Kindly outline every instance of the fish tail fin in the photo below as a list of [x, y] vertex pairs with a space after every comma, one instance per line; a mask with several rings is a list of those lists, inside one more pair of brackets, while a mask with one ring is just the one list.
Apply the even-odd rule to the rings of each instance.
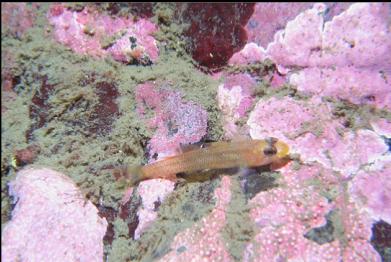
[[141, 181], [145, 179], [145, 176], [142, 170], [142, 166], [137, 165], [129, 166], [124, 165], [113, 170], [113, 174], [117, 181], [123, 181], [129, 186], [134, 186], [138, 184]]

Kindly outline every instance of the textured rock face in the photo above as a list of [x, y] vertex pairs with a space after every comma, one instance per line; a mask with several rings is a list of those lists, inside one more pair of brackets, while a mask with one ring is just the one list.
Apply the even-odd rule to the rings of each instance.
[[[388, 261], [391, 231], [390, 202], [391, 117], [390, 5], [380, 3], [336, 4], [261, 3], [257, 4], [183, 4], [164, 6], [157, 4], [140, 4], [136, 20], [123, 16], [132, 6], [110, 3], [103, 7], [98, 4], [74, 6], [51, 4], [37, 22], [48, 21], [43, 34], [58, 41], [45, 47], [43, 52], [35, 52], [37, 43], [26, 52], [2, 53], [2, 90], [9, 95], [4, 100], [18, 99], [27, 92], [32, 97], [16, 105], [27, 107], [28, 127], [23, 146], [12, 148], [15, 140], [9, 139], [5, 148], [15, 150], [9, 155], [13, 164], [2, 164], [2, 175], [28, 164], [43, 163], [66, 167], [97, 206], [86, 200], [69, 177], [46, 168], [23, 169], [2, 193], [13, 197], [15, 203], [11, 221], [5, 225], [2, 237], [2, 258], [6, 261], [75, 261], [315, 261]], [[210, 139], [210, 127], [216, 129], [216, 115], [221, 116], [224, 139], [276, 137], [289, 145], [293, 161], [277, 170], [265, 167], [255, 169], [213, 170], [211, 177], [204, 174], [179, 174], [181, 178], [194, 175], [194, 180], [178, 181], [150, 179], [124, 191], [107, 170], [118, 165], [149, 163], [177, 154], [182, 144], [191, 144]], [[13, 39], [25, 47], [35, 39], [26, 30], [34, 24], [34, 5], [24, 4], [16, 5], [2, 4], [2, 22]], [[196, 62], [167, 47], [176, 45], [159, 35], [159, 46], [164, 48], [161, 58], [153, 35], [159, 28], [150, 21], [157, 21], [166, 31], [176, 10], [190, 26], [182, 37], [188, 40], [190, 53]], [[60, 59], [46, 65], [40, 58], [48, 50], [75, 63], [73, 87], [90, 93], [63, 102], [69, 89], [69, 75], [59, 77], [57, 72], [73, 66]], [[58, 123], [80, 128], [74, 133], [56, 131]], [[199, 64], [218, 71], [212, 77], [199, 71]], [[16, 112], [8, 102], [1, 112]], [[178, 41], [175, 29], [166, 35]], [[31, 69], [24, 63], [33, 63], [34, 72], [29, 83]], [[183, 71], [173, 65], [176, 61], [187, 68]], [[27, 76], [17, 70], [18, 66], [27, 71]], [[51, 143], [62, 135], [62, 143]], [[70, 48], [62, 54], [60, 45]], [[84, 170], [79, 178], [74, 170]], [[61, 113], [70, 109], [62, 121]], [[213, 98], [206, 100], [206, 94], [213, 94]], [[14, 127], [22, 123], [10, 121]], [[25, 19], [15, 19], [20, 13]], [[15, 114], [5, 114], [10, 120]], [[31, 40], [22, 40], [25, 34]]]
[[[247, 244], [243, 257], [247, 261], [258, 260], [307, 260], [315, 257], [320, 261], [339, 260], [353, 261], [363, 256], [375, 261], [380, 261], [379, 250], [375, 250], [369, 241], [379, 238], [379, 231], [373, 231], [378, 235], [372, 236], [372, 226], [378, 221], [389, 221], [389, 184], [385, 179], [389, 172], [389, 130], [390, 126], [389, 117], [391, 90], [389, 81], [390, 77], [391, 59], [386, 50], [390, 49], [389, 6], [385, 4], [353, 4], [331, 14], [330, 6], [315, 4], [312, 8], [298, 12], [296, 17], [287, 20], [285, 29], [276, 33], [273, 41], [267, 41], [266, 34], [256, 38], [253, 31], [250, 42], [230, 59], [229, 64], [247, 67], [270, 58], [276, 65], [277, 82], [291, 84], [299, 93], [283, 96], [269, 95], [256, 99], [252, 93], [249, 108], [253, 108], [246, 119], [236, 111], [244, 97], [240, 87], [245, 81], [237, 84], [230, 78], [219, 87], [218, 100], [225, 119], [232, 119], [225, 127], [226, 134], [237, 132], [236, 122], [247, 120], [242, 129], [248, 130], [252, 138], [259, 139], [272, 136], [287, 142], [292, 152], [300, 155], [301, 169], [292, 165], [281, 169], [283, 187], [275, 188], [259, 193], [250, 201], [253, 207], [249, 213], [257, 228], [254, 241]], [[260, 7], [256, 7], [256, 12], [247, 26], [248, 30], [256, 30]], [[364, 111], [370, 108], [369, 115], [351, 112]], [[231, 81], [234, 88], [222, 89]], [[348, 113], [345, 109], [350, 107], [355, 110]], [[303, 204], [308, 212], [301, 210]], [[255, 76], [255, 80], [259, 83], [259, 77]], [[273, 78], [269, 84], [273, 88]]]
[[[148, 146], [150, 151], [150, 155], [160, 159], [162, 156], [175, 154], [179, 148], [181, 144], [197, 143], [206, 134], [207, 126], [207, 112], [201, 106], [183, 99], [181, 93], [164, 87], [155, 85], [151, 81], [138, 86], [136, 90], [136, 98], [138, 105], [137, 109], [140, 116], [146, 120], [149, 128], [156, 128], [155, 133], [151, 139]], [[146, 118], [148, 109], [152, 109], [154, 115], [150, 118]]]
[[84, 199], [80, 191], [70, 179], [62, 174], [46, 168], [28, 168], [19, 172], [16, 178], [10, 185], [10, 192], [16, 202], [11, 221], [7, 223], [2, 233], [2, 261], [103, 261], [103, 237], [106, 231], [107, 223], [105, 219], [101, 219], [95, 206], [89, 201]]
[[60, 4], [52, 5], [47, 15], [49, 20], [50, 24], [54, 26], [54, 36], [57, 41], [69, 47], [76, 53], [91, 55], [95, 57], [102, 57], [110, 55], [116, 60], [125, 63], [137, 63], [146, 65], [156, 61], [159, 53], [157, 48], [155, 39], [151, 35], [157, 31], [157, 26], [145, 18], [135, 22], [128, 18], [113, 18], [107, 15], [103, 15], [91, 8], [86, 7], [81, 11], [70, 11]]
[[2, 32], [13, 35], [18, 38], [22, 37], [25, 31], [33, 26], [36, 18], [32, 10], [36, 9], [40, 4], [35, 4], [31, 7], [28, 7], [26, 3], [1, 3], [1, 24]]

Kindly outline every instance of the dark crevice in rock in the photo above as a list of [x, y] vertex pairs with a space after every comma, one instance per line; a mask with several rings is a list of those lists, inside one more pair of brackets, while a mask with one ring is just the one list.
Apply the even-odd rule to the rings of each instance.
[[304, 235], [304, 237], [315, 242], [320, 245], [333, 242], [335, 240], [334, 235], [334, 227], [331, 219], [333, 211], [331, 211], [326, 215], [326, 219], [327, 221], [325, 225], [321, 227], [313, 228]]
[[382, 261], [391, 261], [391, 225], [382, 220], [379, 221], [372, 226], [372, 234], [371, 243], [374, 248], [375, 248], [382, 258]]

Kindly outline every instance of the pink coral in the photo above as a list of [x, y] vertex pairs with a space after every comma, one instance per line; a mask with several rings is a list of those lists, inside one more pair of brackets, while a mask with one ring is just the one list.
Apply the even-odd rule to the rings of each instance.
[[[54, 25], [54, 35], [57, 41], [69, 47], [76, 53], [91, 55], [97, 57], [103, 57], [109, 54], [116, 60], [123, 62], [130, 63], [136, 61], [143, 64], [151, 62], [155, 62], [158, 56], [158, 51], [155, 39], [151, 36], [158, 28], [148, 20], [142, 19], [136, 22], [129, 18], [112, 18], [107, 15], [103, 15], [90, 8], [85, 8], [80, 12], [67, 10], [62, 4], [53, 4], [47, 14], [50, 24]], [[112, 43], [103, 43], [109, 41], [110, 36]]]
[[377, 171], [360, 171], [354, 178], [350, 186], [352, 196], [355, 201], [360, 205], [368, 210], [374, 220], [383, 220], [390, 224], [391, 224], [391, 183], [390, 179], [391, 169], [391, 162], [383, 163], [383, 168]]
[[201, 261], [230, 261], [230, 256], [219, 233], [225, 225], [226, 219], [225, 210], [231, 198], [230, 188], [231, 180], [228, 176], [222, 178], [220, 187], [215, 190], [216, 206], [209, 215], [205, 217], [194, 226], [183, 231], [176, 235], [171, 245], [172, 251], [165, 255], [160, 261], [184, 261], [188, 260]]
[[361, 3], [351, 5], [346, 11], [335, 17], [330, 21], [325, 23], [323, 16], [327, 6], [321, 4], [317, 4], [311, 9], [304, 12], [288, 23], [285, 30], [280, 32], [275, 35], [275, 40], [267, 49], [268, 54], [272, 57], [275, 62], [287, 66], [291, 65], [306, 66], [330, 66], [334, 65], [343, 66], [347, 66], [352, 65], [370, 67], [389, 67], [391, 60], [391, 56], [388, 51], [391, 46], [391, 38], [389, 37], [388, 18], [388, 11], [386, 4], [372, 3]]
[[225, 78], [224, 83], [219, 86], [217, 95], [218, 105], [224, 116], [224, 128], [226, 132], [226, 137], [231, 138], [235, 137], [241, 133], [236, 123], [239, 119], [246, 115], [247, 111], [251, 108], [253, 101], [253, 94], [256, 83], [254, 79], [247, 74], [237, 74], [233, 75], [227, 75]]
[[372, 230], [371, 232], [372, 223], [371, 218], [343, 194], [342, 192], [337, 198], [335, 202], [339, 210], [340, 214], [339, 218], [344, 234], [338, 241], [342, 252], [342, 260], [351, 262], [360, 261], [364, 258], [370, 261], [381, 261], [380, 255], [374, 250], [373, 246], [369, 242], [372, 236]]
[[382, 135], [387, 137], [391, 137], [391, 120], [382, 119], [378, 119], [380, 120], [372, 121], [371, 125], [374, 130], [377, 134]]
[[[158, 159], [177, 153], [181, 144], [197, 143], [206, 133], [207, 127], [207, 113], [202, 107], [194, 103], [183, 100], [179, 92], [171, 90], [166, 87], [157, 87], [152, 81], [138, 86], [136, 90], [137, 111], [147, 122], [149, 128], [157, 128], [148, 145], [151, 157], [156, 154]], [[138, 211], [139, 224], [135, 233], [135, 237], [139, 238], [141, 234], [157, 216], [157, 211], [155, 208], [155, 203], [161, 203], [169, 193], [173, 191], [175, 182], [159, 179], [147, 181], [141, 182], [138, 189], [142, 200], [142, 206]], [[147, 110], [152, 110], [153, 114], [152, 118], [147, 118]]]
[[176, 153], [181, 144], [196, 143], [206, 134], [207, 126], [207, 113], [201, 106], [191, 102], [183, 100], [180, 93], [166, 88], [160, 88], [151, 83], [146, 83], [138, 86], [136, 91], [137, 109], [139, 113], [143, 116], [148, 108], [152, 109], [154, 113], [153, 118], [147, 119], [150, 128], [157, 128], [149, 143], [150, 155], [156, 154], [160, 157]]
[[324, 23], [323, 13], [326, 7], [322, 4], [318, 4], [301, 14], [292, 21], [288, 23], [286, 29], [276, 34], [275, 41], [268, 46], [267, 53], [275, 62], [286, 67], [296, 66], [308, 67], [290, 76], [290, 83], [298, 86], [299, 90], [309, 93], [345, 99], [357, 104], [372, 104], [378, 107], [390, 109], [391, 95], [388, 80], [390, 76], [391, 56], [387, 50], [391, 50], [391, 39], [388, 24], [388, 9], [382, 3], [372, 4], [353, 4], [345, 11], [328, 22]]
[[19, 171], [15, 180], [10, 183], [10, 193], [18, 201], [12, 213], [12, 220], [5, 227], [2, 233], [2, 261], [102, 261], [103, 257], [103, 237], [106, 231], [107, 223], [105, 219], [101, 219], [95, 206], [89, 201], [84, 199], [81, 193], [74, 183], [69, 178], [62, 174], [46, 168], [29, 168]]
[[301, 71], [290, 76], [290, 83], [297, 86], [298, 90], [302, 91], [308, 94], [315, 94], [321, 96], [330, 96], [349, 101], [355, 104], [372, 104], [382, 108], [386, 108], [391, 109], [391, 93], [390, 85], [386, 80], [391, 77], [391, 72], [381, 72], [373, 70], [364, 70], [361, 68], [350, 67], [324, 68], [316, 68], [308, 68]]
[[361, 166], [367, 164], [372, 163], [383, 155], [387, 153], [388, 148], [383, 139], [379, 137], [376, 133], [368, 130], [358, 130], [356, 133], [350, 132], [345, 133], [341, 141], [335, 145], [333, 149], [329, 151], [330, 156], [334, 169], [342, 171], [347, 174], [351, 174], [356, 173]]
[[249, 41], [256, 43], [261, 46], [266, 47], [268, 43], [272, 41], [274, 35], [279, 29], [284, 28], [287, 22], [292, 19], [301, 12], [310, 7], [312, 3], [257, 3], [255, 6], [255, 10], [249, 21], [246, 26], [248, 34]]
[[[259, 3], [255, 5], [255, 9], [245, 28], [248, 36], [248, 42], [243, 49], [233, 55], [229, 61], [229, 64], [242, 64], [251, 63], [264, 60], [268, 56], [265, 49], [271, 43], [273, 43], [273, 37], [280, 29], [284, 28], [288, 21], [292, 20], [301, 12], [311, 7], [312, 3]], [[325, 18], [332, 17], [347, 9], [350, 4], [338, 3], [327, 3], [325, 6]]]
[[155, 179], [141, 182], [137, 189], [142, 201], [142, 204], [137, 213], [139, 221], [138, 227], [136, 228], [135, 235], [135, 239], [138, 239], [142, 233], [148, 228], [152, 221], [156, 219], [157, 215], [157, 211], [155, 207], [155, 203], [162, 203], [168, 194], [174, 190], [174, 182], [168, 180], [160, 179]]
[[255, 43], [252, 42], [245, 45], [244, 48], [237, 52], [233, 54], [233, 56], [229, 59], [228, 64], [233, 65], [237, 65], [255, 63], [253, 62], [263, 61], [266, 57], [266, 51], [263, 47], [259, 46]]
[[388, 148], [382, 139], [374, 132], [367, 130], [360, 130], [355, 133], [347, 130], [342, 136], [337, 132], [344, 130], [342, 124], [337, 121], [332, 119], [330, 108], [324, 103], [313, 97], [310, 102], [297, 101], [290, 98], [285, 98], [281, 100], [273, 98], [266, 101], [259, 101], [250, 115], [248, 122], [250, 130], [250, 135], [254, 138], [261, 138], [273, 136], [289, 143], [293, 151], [301, 154], [303, 160], [307, 162], [316, 161], [336, 170], [342, 171], [346, 174], [356, 173], [361, 166], [372, 162], [377, 158], [386, 153]]
[[[267, 261], [290, 260], [308, 261], [315, 258], [320, 261], [340, 261], [343, 257], [343, 261], [353, 261], [361, 256], [368, 257], [370, 261], [380, 261], [380, 257], [370, 244], [371, 232], [371, 224], [366, 214], [361, 212], [350, 202], [343, 198], [343, 188], [338, 186], [340, 180], [332, 172], [318, 165], [304, 166], [296, 172], [289, 167], [282, 169], [284, 186], [259, 193], [250, 201], [251, 208], [250, 215], [257, 225], [257, 231], [254, 242], [249, 244], [244, 251], [244, 256], [248, 261], [255, 260]], [[319, 228], [326, 224], [325, 215], [334, 209], [339, 212], [337, 217], [348, 239], [332, 239], [320, 245], [305, 237], [312, 228]], [[341, 194], [337, 199], [335, 203], [331, 203], [318, 193], [319, 188], [312, 182], [316, 179], [320, 179], [323, 188], [336, 188], [337, 192]]]
[[[278, 71], [284, 75], [293, 67], [303, 67], [303, 70], [297, 70], [289, 79], [289, 83], [297, 85], [299, 90], [308, 93], [345, 99], [356, 104], [371, 104], [381, 108], [391, 109], [391, 94], [388, 81], [391, 73], [391, 48], [390, 30], [388, 24], [389, 11], [386, 3], [359, 3], [350, 5], [346, 11], [336, 15], [339, 11], [344, 10], [347, 6], [328, 6], [324, 4], [315, 4], [313, 8], [307, 10], [298, 15], [294, 20], [288, 22], [285, 29], [277, 32], [274, 37], [274, 41], [269, 44], [266, 50], [254, 43], [249, 43], [240, 51], [233, 55], [230, 60], [230, 64], [242, 64], [251, 63], [269, 58], [275, 62], [279, 68], [287, 72]], [[334, 15], [333, 20], [325, 22], [326, 17]], [[257, 4], [256, 9], [263, 10], [263, 4]], [[251, 18], [248, 27], [253, 34], [256, 30], [251, 30]], [[254, 15], [255, 19], [260, 16], [256, 11]], [[295, 6], [290, 12], [295, 12]]]
[[[313, 186], [301, 187], [302, 180], [306, 180], [313, 177], [316, 174], [317, 168], [304, 168], [294, 174], [287, 170], [284, 174], [287, 179], [287, 187], [272, 189], [268, 191], [258, 193], [249, 203], [253, 207], [250, 212], [250, 216], [257, 225], [257, 233], [255, 237], [255, 242], [257, 245], [253, 247], [262, 257], [263, 261], [274, 261], [280, 259], [305, 259], [307, 252], [315, 252], [318, 245], [304, 237], [304, 234], [313, 227], [319, 227], [326, 223], [325, 216], [332, 208], [325, 198], [315, 192]], [[322, 251], [324, 258], [338, 254], [338, 249], [332, 252], [323, 250]], [[294, 178], [303, 174], [305, 179], [300, 179]]]

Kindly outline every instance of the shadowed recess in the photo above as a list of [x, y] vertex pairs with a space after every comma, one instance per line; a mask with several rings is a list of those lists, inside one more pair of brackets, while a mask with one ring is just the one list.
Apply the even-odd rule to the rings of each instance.
[[391, 261], [391, 225], [387, 223], [382, 220], [379, 221], [372, 226], [372, 234], [371, 243], [373, 247], [377, 250], [382, 258], [382, 261]]
[[331, 220], [332, 214], [335, 211], [331, 211], [326, 215], [326, 219], [327, 221], [325, 225], [321, 227], [313, 228], [304, 235], [304, 237], [315, 242], [320, 245], [333, 242], [335, 240], [334, 237], [334, 228], [333, 224]]
[[272, 188], [277, 187], [276, 178], [271, 174], [269, 166], [259, 167], [260, 168], [246, 170], [244, 174], [239, 177], [240, 183], [247, 200], [251, 199], [257, 194], [262, 191], [265, 191]]

